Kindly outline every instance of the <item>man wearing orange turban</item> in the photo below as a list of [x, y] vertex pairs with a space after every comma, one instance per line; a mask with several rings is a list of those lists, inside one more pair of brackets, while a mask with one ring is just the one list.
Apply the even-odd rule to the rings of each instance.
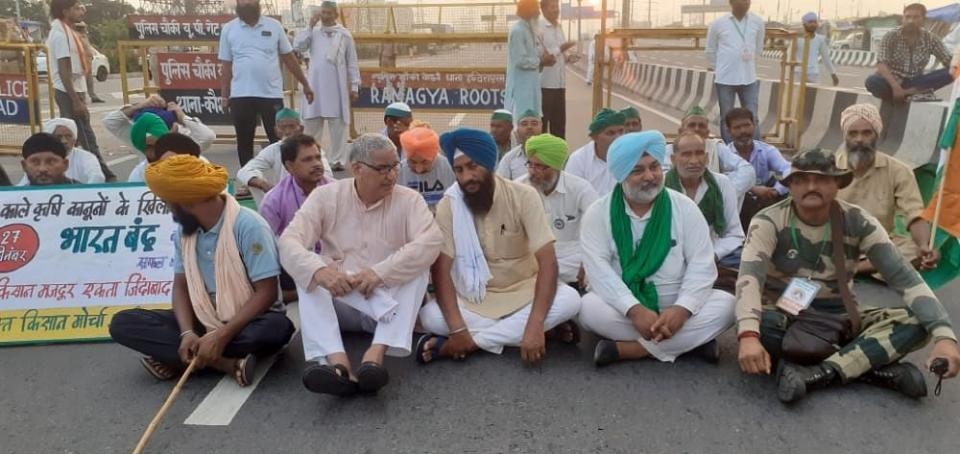
[[284, 313], [284, 305], [278, 296], [278, 278], [280, 267], [275, 237], [267, 224], [256, 212], [240, 206], [233, 197], [223, 194], [228, 178], [226, 169], [191, 155], [176, 155], [148, 165], [144, 174], [149, 190], [166, 203], [180, 227], [174, 239], [175, 249], [173, 265], [172, 310], [150, 310], [139, 308], [122, 311], [113, 316], [109, 331], [113, 340], [145, 355], [140, 361], [151, 375], [162, 380], [177, 378], [188, 363], [196, 361], [198, 368], [212, 368], [232, 376], [241, 387], [251, 383], [257, 358], [274, 353], [287, 344], [295, 329]]
[[542, 68], [551, 66], [556, 63], [556, 58], [548, 53], [542, 51], [538, 45], [536, 25], [536, 20], [539, 15], [538, 0], [519, 0], [517, 4], [517, 15], [522, 19], [515, 22], [511, 27], [508, 37], [508, 53], [506, 75], [504, 106], [507, 110], [514, 112], [524, 112], [528, 110], [542, 112], [542, 101], [540, 81], [540, 72]]
[[456, 178], [449, 162], [445, 159], [436, 159], [440, 150], [438, 134], [425, 125], [411, 129], [401, 134], [400, 139], [405, 159], [401, 163], [398, 184], [415, 190], [422, 194], [432, 212], [446, 190], [453, 184]]

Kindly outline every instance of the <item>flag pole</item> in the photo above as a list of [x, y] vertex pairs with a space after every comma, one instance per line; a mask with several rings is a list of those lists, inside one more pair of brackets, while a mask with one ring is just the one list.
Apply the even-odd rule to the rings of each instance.
[[943, 197], [945, 184], [949, 167], [949, 160], [952, 153], [952, 149], [944, 149], [942, 152], [944, 165], [939, 187], [937, 193], [937, 197], [935, 209], [931, 227], [931, 232], [928, 244], [928, 250], [933, 250], [935, 243], [937, 230], [939, 227], [939, 219], [941, 214]]

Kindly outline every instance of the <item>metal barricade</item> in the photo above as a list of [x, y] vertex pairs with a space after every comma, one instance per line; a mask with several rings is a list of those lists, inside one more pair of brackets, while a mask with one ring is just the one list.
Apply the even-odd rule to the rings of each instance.
[[18, 155], [23, 142], [32, 134], [40, 131], [45, 109], [48, 113], [47, 118], [53, 118], [56, 113], [53, 84], [48, 76], [42, 84], [38, 67], [38, 55], [45, 59], [48, 54], [45, 44], [17, 43], [0, 43], [0, 154]]

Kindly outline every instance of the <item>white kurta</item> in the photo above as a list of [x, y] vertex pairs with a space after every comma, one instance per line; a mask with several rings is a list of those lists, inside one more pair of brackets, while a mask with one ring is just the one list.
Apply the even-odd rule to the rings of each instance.
[[[720, 189], [723, 200], [723, 213], [727, 223], [726, 228], [722, 235], [718, 235], [713, 228], [709, 228], [711, 238], [713, 242], [715, 255], [720, 260], [743, 245], [745, 238], [739, 215], [736, 192], [730, 180], [724, 175], [712, 172]], [[699, 204], [708, 190], [708, 184], [702, 179], [693, 202]]]
[[[194, 140], [200, 147], [201, 151], [207, 151], [216, 139], [216, 133], [198, 119], [190, 116], [185, 116], [183, 123], [178, 123], [177, 132], [187, 136]], [[125, 115], [122, 110], [117, 110], [107, 114], [102, 120], [105, 129], [122, 142], [133, 149], [134, 147], [130, 138], [130, 132], [133, 122], [133, 120]]]
[[[294, 39], [294, 49], [303, 52], [309, 52], [310, 63], [307, 77], [316, 94], [314, 102], [310, 104], [303, 103], [301, 114], [304, 119], [321, 118], [340, 118], [349, 123], [350, 103], [350, 92], [359, 92], [360, 76], [356, 48], [352, 36], [348, 30], [338, 25], [335, 32], [324, 31], [324, 27], [318, 26], [302, 30]], [[332, 56], [335, 46], [340, 46], [340, 50], [336, 54], [335, 61], [331, 62], [328, 56]]]
[[[288, 174], [285, 167], [282, 162], [281, 149], [282, 140], [269, 145], [256, 154], [256, 156], [245, 164], [237, 173], [237, 181], [242, 185], [249, 185], [250, 180], [254, 178], [260, 178], [265, 180], [271, 184], [275, 185]], [[265, 194], [257, 188], [250, 186], [250, 190], [258, 206]], [[322, 154], [322, 162], [326, 172], [330, 172], [330, 166], [326, 159], [325, 155]]]
[[506, 179], [515, 180], [528, 174], [526, 165], [527, 159], [524, 151], [522, 147], [518, 145], [505, 154], [496, 167], [496, 174]]
[[[730, 180], [737, 193], [737, 207], [741, 206], [745, 194], [755, 185], [756, 173], [752, 165], [719, 139], [710, 137], [706, 141], [706, 150], [708, 162], [707, 167], [710, 171], [726, 175]], [[672, 167], [670, 157], [673, 153], [673, 144], [668, 144], [666, 150], [667, 158], [664, 165], [664, 174]]]
[[[92, 184], [105, 182], [105, 177], [100, 166], [99, 161], [91, 152], [75, 147], [67, 154], [68, 166], [65, 176], [82, 184]], [[18, 183], [17, 186], [25, 186], [29, 185], [29, 180], [25, 174]]]
[[[583, 298], [580, 320], [584, 327], [612, 340], [635, 340], [641, 343], [650, 354], [662, 361], [672, 361], [678, 356], [714, 338], [732, 325], [735, 299], [732, 295], [712, 289], [717, 273], [709, 228], [695, 203], [684, 195], [669, 189], [665, 189], [670, 196], [672, 221], [671, 226], [671, 248], [661, 268], [646, 280], [656, 286], [661, 310], [674, 305], [685, 308], [692, 314], [684, 326], [671, 338], [657, 343], [642, 338], [625, 314], [639, 302], [623, 281], [618, 252], [613, 238], [609, 213], [612, 194], [603, 197], [588, 210], [581, 228], [581, 241], [584, 252], [584, 264], [591, 292]], [[639, 242], [650, 219], [651, 211], [639, 217], [626, 205], [625, 209], [631, 221], [634, 242]]]
[[596, 156], [595, 149], [595, 143], [591, 141], [570, 155], [564, 170], [568, 173], [579, 177], [589, 182], [600, 197], [602, 197], [610, 193], [618, 182], [608, 169], [606, 161], [602, 160]]

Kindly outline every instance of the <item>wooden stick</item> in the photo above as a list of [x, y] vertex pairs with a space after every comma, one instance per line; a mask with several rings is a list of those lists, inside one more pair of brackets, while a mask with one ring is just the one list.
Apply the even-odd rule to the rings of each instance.
[[944, 162], [943, 172], [940, 181], [940, 185], [938, 189], [937, 198], [934, 215], [932, 222], [931, 231], [928, 247], [929, 250], [933, 250], [935, 242], [937, 230], [939, 227], [939, 220], [942, 209], [942, 204], [944, 189], [947, 179], [947, 172], [949, 167], [949, 163], [952, 153], [952, 149], [945, 149], [943, 162]]
[[194, 357], [185, 370], [165, 401], [147, 427], [135, 448], [132, 454], [141, 454], [160, 421], [167, 411], [196, 366], [197, 357]]

